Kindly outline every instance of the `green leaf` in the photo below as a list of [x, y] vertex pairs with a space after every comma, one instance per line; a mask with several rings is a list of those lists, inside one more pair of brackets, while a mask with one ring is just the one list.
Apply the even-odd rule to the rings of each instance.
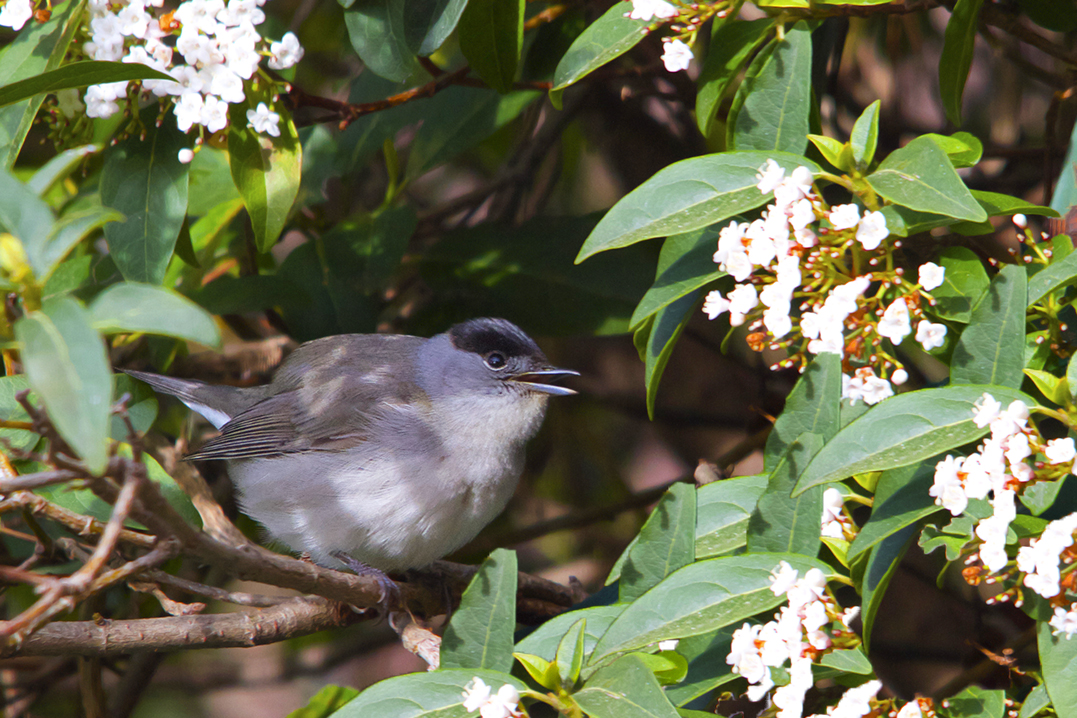
[[[0, 77], [12, 83], [37, 76], [59, 66], [65, 56], [75, 32], [82, 22], [85, 0], [69, 0], [52, 4], [50, 20], [41, 24], [32, 22], [15, 36], [0, 52]], [[15, 163], [31, 125], [44, 99], [40, 94], [19, 103], [0, 109], [0, 169], [9, 170]]]
[[[971, 167], [978, 163], [982, 156], [983, 146], [979, 139], [967, 132], [957, 132], [950, 136], [933, 133], [923, 135], [932, 139], [947, 155], [956, 168], [962, 168]], [[973, 196], [977, 196], [977, 191], [972, 191]], [[1004, 198], [1006, 195], [997, 195]]]
[[671, 303], [725, 275], [712, 260], [717, 245], [718, 231], [713, 226], [672, 236], [664, 241], [660, 255], [654, 283], [641, 300], [629, 321], [630, 327], [636, 327]]
[[1070, 477], [1064, 476], [1056, 481], [1040, 481], [1026, 487], [1019, 497], [1021, 503], [1027, 507], [1034, 516], [1039, 516], [1049, 509], [1054, 503], [1065, 483]]
[[873, 161], [878, 141], [878, 126], [881, 101], [877, 100], [867, 107], [856, 121], [850, 135], [850, 143], [854, 159], [860, 168], [866, 169]]
[[354, 688], [329, 684], [320, 689], [305, 706], [289, 713], [287, 718], [328, 718], [343, 706], [361, 693]]
[[585, 619], [583, 651], [585, 659], [590, 655], [599, 640], [616, 618], [625, 608], [624, 603], [607, 606], [597, 606], [565, 612], [544, 623], [520, 641], [516, 647], [516, 651], [540, 656], [549, 661], [555, 661], [562, 640], [579, 620]]
[[809, 134], [807, 137], [829, 163], [837, 168], [847, 172], [852, 170], [852, 166], [845, 166], [850, 163], [843, 161], [842, 154], [846, 151], [847, 145], [833, 138], [821, 135]]
[[644, 664], [662, 686], [672, 685], [678, 683], [686, 677], [688, 666], [687, 660], [676, 652], [671, 650], [667, 650], [656, 653], [634, 652], [628, 655], [636, 657]]
[[502, 685], [511, 684], [520, 692], [527, 690], [526, 684], [507, 673], [480, 669], [441, 669], [431, 672], [411, 673], [384, 680], [364, 690], [356, 697], [333, 714], [333, 718], [432, 718], [463, 717], [467, 715], [462, 706], [464, 688], [475, 678], [481, 679], [496, 692]]
[[957, 0], [945, 30], [943, 50], [939, 65], [939, 83], [942, 100], [947, 119], [956, 126], [961, 126], [961, 100], [973, 57], [976, 36], [978, 31], [978, 19], [983, 0]]
[[518, 579], [516, 552], [498, 548], [484, 562], [464, 593], [459, 607], [453, 615], [442, 639], [441, 652], [441, 666], [446, 668], [489, 669], [509, 672], [513, 663], [513, 634], [515, 627], [516, 592]]
[[510, 91], [516, 76], [522, 50], [525, 0], [468, 0], [459, 21], [459, 39], [461, 51], [474, 71], [492, 88], [503, 94]]
[[220, 211], [222, 207], [231, 205], [242, 200], [231, 176], [228, 152], [209, 145], [203, 145], [190, 164], [189, 184], [188, 215], [201, 218]]
[[344, 17], [351, 44], [367, 69], [380, 76], [396, 82], [404, 82], [420, 68], [409, 45], [405, 11], [406, 3], [402, 0], [338, 0], [345, 9]]
[[859, 556], [890, 536], [940, 510], [928, 492], [933, 484], [936, 461], [932, 458], [921, 463], [884, 472], [877, 483], [871, 516], [861, 529], [852, 543], [847, 554], [848, 561], [854, 562]]
[[678, 713], [664, 694], [654, 675], [639, 657], [625, 656], [596, 672], [579, 691], [572, 696], [585, 713], [593, 718], [679, 718]]
[[640, 42], [647, 34], [648, 22], [624, 17], [628, 12], [627, 5], [616, 3], [597, 20], [585, 29], [573, 42], [556, 67], [553, 80], [553, 91], [558, 91], [574, 83], [594, 70], [626, 52]]
[[833, 570], [820, 561], [800, 555], [762, 553], [723, 557], [698, 561], [675, 572], [625, 608], [609, 627], [594, 649], [588, 663], [595, 666], [614, 654], [640, 649], [658, 641], [704, 634], [746, 619], [755, 614], [773, 608], [785, 600], [785, 596], [775, 596], [771, 589], [771, 573], [783, 560], [802, 572], [814, 567], [832, 576]]
[[1028, 296], [1026, 269], [1022, 266], [1005, 264], [992, 281], [987, 292], [973, 309], [970, 322], [957, 342], [951, 361], [951, 383], [956, 384], [994, 384], [1019, 389], [1023, 380], [1026, 300]]
[[737, 96], [743, 100], [730, 111], [727, 146], [732, 149], [745, 150], [773, 150], [802, 154], [806, 148], [809, 129], [809, 116], [812, 92], [811, 85], [812, 46], [811, 35], [806, 23], [801, 22], [786, 30], [784, 39], [775, 41], [773, 52], [769, 53], [755, 74], [749, 73], [737, 91]]
[[705, 634], [680, 639], [676, 651], [688, 660], [688, 672], [680, 684], [666, 688], [666, 695], [674, 705], [682, 706], [719, 686], [738, 678], [725, 661], [730, 652], [732, 636], [735, 627], [730, 626]]
[[876, 171], [867, 177], [868, 182], [877, 193], [890, 201], [913, 210], [978, 222], [987, 219], [987, 213], [974, 198], [958, 175], [946, 154], [931, 137], [918, 137], [905, 146], [893, 152], [881, 162]]
[[928, 309], [940, 317], [967, 324], [971, 320], [973, 307], [978, 303], [990, 286], [990, 282], [981, 260], [972, 250], [962, 247], [948, 247], [940, 253], [938, 263], [945, 268], [944, 283], [939, 287], [931, 291], [932, 297], [936, 299], [936, 304]]
[[174, 79], [169, 75], [145, 65], [133, 63], [94, 61], [84, 61], [71, 63], [35, 76], [0, 86], [0, 108], [38, 95], [50, 93], [69, 88], [78, 88], [96, 84], [145, 79], [154, 79], [170, 81]]
[[870, 675], [874, 670], [867, 656], [862, 648], [853, 648], [855, 649], [837, 650], [825, 654], [820, 661], [821, 665], [826, 666], [857, 675]]
[[893, 469], [911, 465], [980, 438], [988, 432], [988, 427], [978, 428], [973, 421], [975, 406], [985, 392], [1006, 404], [1020, 398], [1030, 405], [1036, 404], [1030, 397], [1009, 387], [993, 385], [962, 385], [920, 390], [897, 395], [878, 404], [840, 430], [815, 457], [795, 488], [796, 494], [815, 486], [843, 479], [858, 473]]
[[749, 21], [738, 20], [725, 23], [714, 32], [697, 82], [696, 121], [704, 138], [710, 135], [721, 101], [751, 55], [764, 43], [774, 23], [768, 18]]
[[1046, 371], [1027, 368], [1024, 368], [1024, 374], [1030, 378], [1041, 393], [1050, 401], [1060, 406], [1065, 404], [1065, 400], [1069, 393], [1068, 386], [1064, 378], [1058, 377]]
[[90, 306], [94, 328], [105, 334], [128, 333], [148, 333], [174, 337], [199, 343], [219, 349], [221, 337], [212, 317], [195, 303], [172, 290], [161, 287], [130, 282], [123, 282], [111, 286], [96, 297]]
[[101, 200], [103, 205], [125, 215], [126, 221], [106, 224], [105, 234], [110, 254], [123, 276], [129, 280], [158, 284], [162, 282], [186, 213], [188, 188], [188, 165], [179, 162], [178, 151], [188, 146], [188, 141], [170, 119], [158, 126], [152, 120], [146, 123], [146, 138], [133, 134], [107, 151], [101, 178]]
[[1045, 685], [1041, 683], [1033, 688], [1022, 703], [1020, 711], [1017, 718], [1032, 718], [1043, 709], [1049, 706], [1051, 702]]
[[1070, 394], [1071, 401], [1077, 401], [1077, 359], [1071, 357], [1067, 365], [1066, 376], [1067, 384]]
[[1054, 261], [1028, 279], [1028, 292], [1027, 301], [1028, 307], [1039, 301], [1055, 290], [1073, 283], [1077, 280], [1077, 253], [1071, 253], [1060, 260]]
[[872, 629], [889, 583], [896, 569], [916, 534], [916, 526], [907, 527], [887, 537], [872, 548], [859, 588], [862, 601], [862, 638], [864, 650], [870, 653], [870, 641]]
[[50, 417], [60, 434], [82, 458], [93, 473], [104, 470], [108, 457], [108, 436], [112, 376], [101, 337], [92, 327], [89, 314], [74, 298], [58, 297], [45, 302], [42, 311], [31, 312], [15, 324], [15, 336], [21, 347], [23, 363], [31, 387], [43, 401]]
[[557, 647], [556, 662], [558, 674], [562, 686], [570, 690], [579, 678], [585, 655], [585, 640], [586, 618], [581, 618], [568, 630]]
[[[35, 246], [51, 233], [55, 219], [52, 211], [47, 204], [34, 193], [30, 188], [0, 167], [0, 227], [4, 228], [18, 239], [26, 250], [30, 260], [30, 246]], [[31, 261], [31, 265], [37, 274], [37, 268]]]
[[596, 253], [633, 244], [646, 239], [683, 233], [703, 228], [765, 204], [773, 195], [759, 192], [757, 175], [768, 159], [773, 159], [789, 173], [799, 166], [806, 166], [814, 172], [822, 171], [818, 166], [798, 155], [775, 152], [739, 151], [707, 155], [677, 162], [661, 170], [623, 198], [609, 210], [581, 248], [576, 261], [581, 262]]
[[[229, 116], [228, 146], [232, 178], [243, 199], [250, 218], [258, 250], [265, 253], [275, 244], [284, 227], [300, 186], [302, 150], [294, 124], [287, 112], [281, 111], [280, 137], [271, 137], [255, 132], [248, 124], [245, 111], [256, 107], [259, 97], [249, 92], [247, 102], [230, 105]], [[363, 3], [374, 6], [380, 2]]]
[[542, 686], [557, 691], [560, 679], [556, 672], [556, 664], [546, 660], [539, 656], [523, 653], [514, 653], [514, 658], [523, 666], [530, 676], [534, 680]]
[[811, 556], [818, 554], [820, 543], [823, 487], [819, 486], [791, 497], [792, 491], [799, 477], [824, 445], [823, 436], [812, 433], [803, 433], [791, 445], [770, 475], [766, 492], [761, 496], [749, 521], [748, 534], [748, 551], [753, 553], [786, 551]]
[[59, 182], [67, 177], [78, 167], [82, 164], [87, 157], [100, 152], [102, 147], [91, 144], [62, 151], [53, 157], [35, 172], [27, 184], [31, 191], [40, 197], [44, 196]]
[[[976, 686], [969, 686], [960, 693], [948, 699], [950, 714], [956, 718], [1003, 718], [1006, 711], [1006, 694], [1004, 690], [989, 690]], [[1060, 711], [1060, 715], [1064, 714], [1062, 705], [1055, 703]]]
[[694, 547], [696, 524], [696, 489], [689, 484], [677, 483], [670, 487], [649, 517], [640, 531], [639, 538], [630, 551], [621, 571], [619, 597], [620, 602], [631, 602], [658, 583], [672, 572], [689, 564], [695, 559]]
[[784, 408], [767, 439], [765, 451], [765, 466], [768, 471], [773, 471], [790, 446], [803, 434], [808, 433], [819, 435], [824, 442], [829, 441], [837, 432], [840, 425], [840, 407], [842, 388], [842, 371], [840, 357], [834, 354], [824, 353], [816, 357], [801, 376], [787, 398]]
[[697, 559], [708, 558], [724, 554], [746, 545], [749, 519], [760, 497], [766, 489], [768, 481], [767, 475], [754, 475], [720, 480], [700, 487], [697, 492], [697, 516], [695, 552]]
[[75, 246], [92, 232], [112, 222], [124, 221], [123, 215], [113, 210], [100, 206], [96, 206], [67, 213], [58, 220], [46, 234], [33, 237], [30, 241], [24, 244], [28, 259], [39, 282], [47, 279]]
[[467, 0], [410, 0], [404, 4], [404, 29], [407, 45], [413, 53], [427, 57], [437, 51], [456, 27], [464, 10]]
[[658, 387], [663, 373], [678, 339], [694, 313], [701, 290], [697, 290], [668, 305], [656, 313], [646, 342], [644, 359], [645, 364], [646, 402], [649, 417], [653, 419]]

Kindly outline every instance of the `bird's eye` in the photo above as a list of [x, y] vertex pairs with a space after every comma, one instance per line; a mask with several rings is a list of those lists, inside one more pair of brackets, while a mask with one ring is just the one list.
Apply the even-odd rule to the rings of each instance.
[[492, 369], [497, 370], [505, 367], [507, 362], [505, 357], [502, 353], [494, 351], [486, 355], [485, 360], [486, 365]]

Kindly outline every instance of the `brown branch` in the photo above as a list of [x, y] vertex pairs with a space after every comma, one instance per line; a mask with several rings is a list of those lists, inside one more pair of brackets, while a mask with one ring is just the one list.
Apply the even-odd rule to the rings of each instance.
[[980, 15], [981, 21], [1000, 29], [1024, 43], [1029, 45], [1071, 66], [1077, 65], [1077, 55], [1069, 48], [1055, 43], [1026, 26], [1016, 17], [1008, 13], [993, 3], [984, 3]]
[[[0, 500], [0, 513], [14, 509], [28, 509], [34, 516], [42, 516], [58, 523], [82, 536], [100, 534], [104, 531], [105, 523], [96, 519], [73, 512], [49, 501], [36, 494], [23, 491]], [[142, 548], [152, 548], [155, 544], [155, 537], [127, 529], [122, 529], [119, 535], [120, 540], [125, 543]]]
[[0, 494], [5, 494], [17, 491], [28, 491], [57, 484], [65, 483], [85, 477], [80, 471], [66, 470], [45, 471], [9, 477], [0, 477]]
[[362, 618], [346, 605], [314, 597], [297, 597], [273, 607], [246, 612], [144, 619], [55, 622], [43, 627], [24, 641], [17, 654], [23, 656], [76, 655], [80, 656], [109, 657], [140, 653], [202, 648], [246, 647], [268, 644], [353, 623]]
[[143, 575], [144, 580], [173, 587], [195, 595], [238, 605], [263, 608], [275, 606], [287, 601], [289, 597], [277, 596], [271, 596], [230, 591], [181, 578], [160, 570], [153, 570]]

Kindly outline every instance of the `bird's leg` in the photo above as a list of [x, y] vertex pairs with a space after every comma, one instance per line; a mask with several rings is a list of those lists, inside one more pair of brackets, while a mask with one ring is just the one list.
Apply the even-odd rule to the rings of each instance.
[[373, 577], [377, 582], [381, 590], [381, 595], [379, 599], [379, 604], [384, 610], [386, 614], [395, 606], [404, 606], [402, 595], [399, 587], [389, 576], [379, 569], [369, 566], [341, 551], [330, 554], [357, 575], [367, 577]]

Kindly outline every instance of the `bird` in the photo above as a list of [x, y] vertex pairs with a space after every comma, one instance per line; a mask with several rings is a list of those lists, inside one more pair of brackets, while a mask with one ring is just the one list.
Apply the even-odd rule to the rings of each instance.
[[185, 460], [224, 460], [242, 510], [262, 525], [273, 539], [325, 566], [374, 575], [384, 588], [395, 588], [386, 575], [422, 568], [464, 546], [503, 510], [514, 492], [523, 468], [525, 444], [539, 430], [550, 397], [576, 394], [574, 390], [551, 383], [580, 373], [551, 365], [537, 344], [516, 325], [502, 318], [480, 318], [462, 322], [431, 338], [385, 334], [350, 334], [325, 337], [302, 344], [279, 366], [268, 385], [249, 387], [223, 386], [129, 369], [125, 372], [160, 392], [177, 398], [221, 431]]

